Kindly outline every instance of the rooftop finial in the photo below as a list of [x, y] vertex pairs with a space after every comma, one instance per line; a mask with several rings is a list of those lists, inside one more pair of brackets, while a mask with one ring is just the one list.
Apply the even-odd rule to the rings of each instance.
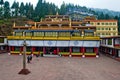
[[13, 27], [17, 26], [16, 25], [15, 21], [14, 20]]
[[57, 10], [56, 15], [59, 15]]

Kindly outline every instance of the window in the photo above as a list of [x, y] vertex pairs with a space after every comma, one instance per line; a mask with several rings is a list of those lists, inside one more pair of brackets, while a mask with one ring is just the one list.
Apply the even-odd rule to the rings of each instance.
[[45, 36], [53, 37], [57, 36], [57, 32], [45, 32]]
[[43, 48], [41, 47], [36, 47], [36, 51], [43, 51]]
[[97, 23], [97, 25], [100, 25], [100, 23]]
[[61, 52], [69, 52], [69, 47], [60, 47], [59, 50]]
[[22, 36], [22, 32], [16, 32], [15, 35], [18, 36]]
[[104, 28], [101, 29], [104, 30]]
[[108, 25], [108, 23], [104, 23], [107, 25]]
[[105, 29], [108, 30], [108, 28]]
[[113, 28], [113, 30], [116, 30], [116, 28]]
[[26, 50], [27, 51], [31, 52], [31, 50], [32, 52], [31, 47], [27, 47]]
[[104, 23], [101, 24], [104, 25]]
[[59, 32], [59, 36], [63, 36], [66, 37], [70, 36], [70, 32]]
[[112, 39], [108, 39], [108, 45], [112, 45]]
[[4, 43], [4, 38], [0, 38], [0, 43]]
[[109, 23], [109, 25], [112, 25], [112, 23]]
[[72, 33], [72, 36], [80, 36], [80, 33], [79, 32], [76, 32]]
[[116, 35], [116, 33], [113, 33], [113, 35]]
[[97, 33], [97, 35], [100, 35], [100, 33]]
[[86, 48], [86, 53], [93, 53], [94, 52], [94, 48]]
[[29, 32], [24, 33], [27, 35], [25, 36], [32, 36], [32, 34], [33, 33]]
[[85, 36], [94, 36], [94, 33], [90, 32], [85, 32]]
[[80, 52], [80, 48], [78, 47], [73, 47], [72, 50], [73, 54], [75, 52], [76, 53]]
[[100, 28], [97, 28], [97, 30], [100, 30]]
[[94, 23], [91, 23], [91, 25], [94, 25]]
[[44, 32], [34, 32], [34, 36], [44, 36]]
[[102, 35], [105, 35], [105, 33], [102, 33]]
[[116, 23], [113, 23], [113, 25], [116, 25]]
[[15, 51], [20, 51], [20, 47], [15, 47]]

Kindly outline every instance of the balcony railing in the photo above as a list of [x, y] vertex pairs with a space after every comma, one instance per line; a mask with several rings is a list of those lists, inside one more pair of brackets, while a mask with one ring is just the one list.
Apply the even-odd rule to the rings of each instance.
[[15, 39], [20, 40], [24, 40], [22, 39], [31, 40], [100, 40], [100, 37], [98, 36], [76, 36], [78, 37], [73, 36], [69, 36], [63, 37], [65, 36], [61, 37], [63, 36], [58, 36], [46, 37], [40, 36], [42, 37], [29, 36], [31, 37], [27, 36], [8, 36], [7, 39], [10, 40], [17, 40]]

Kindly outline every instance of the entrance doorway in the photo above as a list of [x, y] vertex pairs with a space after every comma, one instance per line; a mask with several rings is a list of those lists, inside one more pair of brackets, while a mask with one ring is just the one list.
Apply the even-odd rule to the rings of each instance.
[[50, 54], [57, 55], [58, 54], [57, 51], [57, 47], [46, 47], [46, 54]]

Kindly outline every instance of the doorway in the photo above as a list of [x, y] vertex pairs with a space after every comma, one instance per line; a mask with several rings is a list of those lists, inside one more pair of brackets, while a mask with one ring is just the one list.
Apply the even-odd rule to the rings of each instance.
[[57, 47], [46, 47], [46, 53], [45, 54], [57, 55], [58, 54], [57, 51]]

